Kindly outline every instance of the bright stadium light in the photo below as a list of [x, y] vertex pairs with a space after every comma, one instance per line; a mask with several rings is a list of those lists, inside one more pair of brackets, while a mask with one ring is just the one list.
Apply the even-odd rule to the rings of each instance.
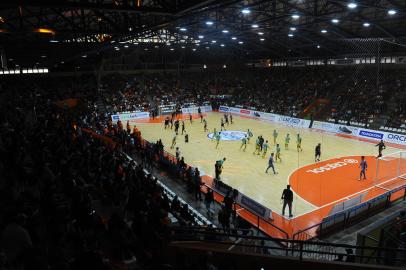
[[291, 32], [290, 34], [289, 32], [288, 37], [293, 37], [294, 36]]
[[317, 45], [318, 50], [320, 47], [320, 45]]
[[216, 40], [212, 40], [211, 43], [214, 43], [212, 44], [216, 43]]
[[223, 44], [219, 45], [222, 47], [225, 47], [225, 45]]
[[260, 41], [264, 41], [265, 39], [264, 38], [260, 38]]
[[174, 48], [170, 48], [170, 51], [174, 51]]
[[366, 22], [364, 22], [363, 25], [365, 27], [369, 27], [370, 25], [370, 23]]
[[295, 27], [290, 27], [291, 32], [292, 31], [296, 31], [298, 29]]
[[353, 2], [349, 3], [348, 2], [347, 7], [350, 9], [355, 9], [357, 6], [357, 4]]
[[334, 19], [331, 20], [332, 23], [337, 24], [339, 23], [339, 20], [334, 18]]
[[192, 51], [196, 51], [196, 48], [193, 48]]
[[300, 18], [300, 15], [296, 14], [294, 14], [291, 16], [293, 20], [294, 18], [296, 20]]
[[183, 31], [187, 31], [187, 29], [183, 27], [178, 30], [185, 32]]
[[243, 8], [241, 12], [244, 14], [250, 14], [251, 12], [248, 8], [244, 8], [244, 10]]
[[258, 32], [258, 35], [264, 35], [264, 33], [262, 32]]
[[229, 33], [229, 31], [225, 29], [226, 30], [222, 30], [222, 33]]
[[258, 28], [260, 26], [257, 24], [252, 24], [252, 28]]
[[206, 21], [205, 24], [209, 26], [213, 25], [214, 23], [211, 21]]
[[199, 35], [198, 37], [199, 39], [203, 39], [205, 37], [203, 35]]
[[320, 32], [324, 34], [325, 33], [327, 33], [327, 30], [323, 29], [320, 31]]
[[234, 40], [238, 39], [235, 37], [230, 38], [233, 40]]
[[244, 43], [243, 41], [240, 41], [238, 42], [240, 45]]
[[389, 9], [391, 10], [388, 10], [387, 14], [388, 12], [388, 15], [392, 15], [391, 16], [396, 14], [397, 12], [397, 11], [393, 9]]

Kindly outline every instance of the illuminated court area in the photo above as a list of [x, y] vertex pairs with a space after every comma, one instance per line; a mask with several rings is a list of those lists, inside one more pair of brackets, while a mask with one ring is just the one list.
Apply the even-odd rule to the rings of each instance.
[[[282, 210], [281, 194], [287, 183], [291, 185], [294, 192], [293, 212], [294, 218], [327, 206], [331, 209], [334, 205], [344, 199], [369, 190], [380, 181], [386, 184], [392, 181], [388, 176], [381, 179], [377, 178], [376, 173], [377, 166], [375, 157], [377, 153], [376, 142], [334, 134], [306, 128], [299, 128], [237, 116], [233, 117], [233, 124], [226, 125], [227, 131], [239, 131], [246, 132], [249, 128], [254, 135], [245, 152], [240, 149], [241, 140], [221, 140], [217, 150], [215, 141], [209, 138], [214, 128], [220, 131], [220, 121], [224, 114], [213, 112], [205, 115], [208, 125], [209, 132], [203, 132], [203, 125], [195, 114], [192, 125], [187, 115], [183, 115], [187, 133], [189, 134], [189, 143], [185, 143], [180, 127], [176, 145], [179, 149], [187, 164], [200, 168], [201, 176], [206, 175], [214, 177], [214, 161], [227, 157], [221, 177], [222, 181], [236, 189], [280, 215]], [[138, 120], [136, 124], [142, 133], [143, 138], [152, 142], [162, 139], [166, 151], [174, 155], [176, 149], [170, 149], [171, 142], [174, 135], [174, 129], [164, 129], [163, 118], [152, 120]], [[274, 175], [270, 169], [267, 175], [265, 171], [270, 153], [275, 151], [272, 134], [275, 128], [278, 133], [277, 142], [281, 147], [281, 161], [276, 162], [275, 167], [278, 174]], [[255, 138], [261, 134], [269, 143], [270, 147], [265, 158], [260, 155], [253, 154]], [[368, 163], [367, 179], [359, 182], [359, 162], [361, 156], [365, 156]], [[321, 162], [314, 162], [314, 147], [321, 142]], [[303, 151], [296, 151], [296, 137], [297, 133], [301, 134]], [[401, 149], [389, 146], [384, 151], [385, 155], [399, 151]], [[284, 145], [287, 132], [291, 138], [288, 150]]]

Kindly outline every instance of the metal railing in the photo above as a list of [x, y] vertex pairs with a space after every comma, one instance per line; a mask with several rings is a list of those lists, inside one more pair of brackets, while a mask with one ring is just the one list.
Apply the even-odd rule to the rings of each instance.
[[172, 232], [171, 234], [170, 243], [174, 243], [178, 241], [198, 241], [220, 245], [224, 245], [228, 246], [231, 242], [227, 239], [242, 239], [250, 241], [234, 241], [233, 245], [247, 248], [255, 254], [262, 255], [276, 255], [296, 258], [301, 261], [309, 259], [327, 261], [342, 261], [367, 264], [401, 266], [406, 266], [406, 256], [401, 256], [406, 253], [406, 249], [398, 248], [386, 248], [366, 246], [362, 246], [311, 241], [304, 241], [276, 238], [264, 237], [240, 233], [237, 231], [230, 230], [225, 232], [221, 232], [214, 230], [207, 230], [200, 228], [171, 228]]
[[352, 225], [362, 219], [369, 217], [374, 214], [387, 208], [394, 202], [400, 200], [405, 200], [406, 196], [406, 186], [397, 191], [403, 191], [403, 195], [396, 199], [392, 200], [392, 196], [394, 193], [390, 191], [384, 194], [383, 193], [384, 199], [379, 202], [381, 203], [376, 203], [374, 198], [368, 201], [361, 204], [366, 206], [362, 208], [358, 205], [337, 214], [333, 215], [339, 217], [337, 222], [325, 221], [324, 220], [318, 223], [298, 231], [293, 234], [292, 239], [297, 240], [307, 240], [311, 239], [315, 237], [323, 237], [328, 235], [338, 230]]

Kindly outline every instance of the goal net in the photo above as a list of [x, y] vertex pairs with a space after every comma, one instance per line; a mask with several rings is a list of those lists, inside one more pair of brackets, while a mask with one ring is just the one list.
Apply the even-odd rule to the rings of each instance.
[[406, 180], [406, 151], [400, 151], [386, 155], [385, 155], [377, 159], [376, 168], [375, 184], [377, 185], [391, 181], [391, 180], [400, 179]]

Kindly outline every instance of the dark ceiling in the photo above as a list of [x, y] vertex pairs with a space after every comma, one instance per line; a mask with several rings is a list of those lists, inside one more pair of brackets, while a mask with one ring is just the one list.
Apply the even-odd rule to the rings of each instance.
[[[211, 0], [203, 1], [185, 0], [14, 0], [0, 0], [0, 45], [6, 53], [10, 66], [16, 63], [21, 66], [40, 65], [52, 65], [77, 61], [99, 62], [102, 56], [116, 55], [135, 50], [147, 55], [143, 58], [153, 62], [159, 58], [182, 59], [192, 62], [197, 59], [210, 58], [217, 59], [223, 57], [247, 59], [251, 60], [269, 58], [298, 57], [321, 57], [351, 54], [355, 52], [366, 54], [384, 53], [401, 53], [405, 52], [406, 36], [406, 0], [360, 1], [300, 0], [245, 1]], [[357, 4], [355, 8], [348, 8], [349, 3]]]

